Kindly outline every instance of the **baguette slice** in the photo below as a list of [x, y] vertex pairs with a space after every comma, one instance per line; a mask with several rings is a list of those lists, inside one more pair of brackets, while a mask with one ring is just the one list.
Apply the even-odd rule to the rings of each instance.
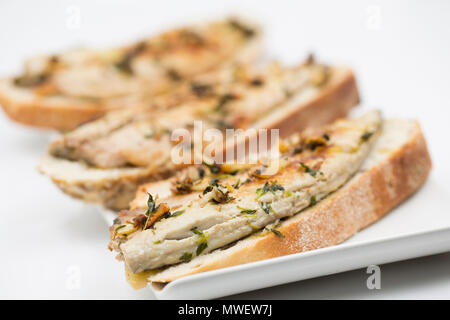
[[[39, 170], [50, 177], [66, 194], [85, 200], [83, 201], [102, 203], [105, 207], [115, 210], [127, 208], [129, 203], [135, 196], [138, 185], [147, 182], [156, 181], [173, 174], [170, 168], [170, 163], [166, 166], [150, 167], [102, 169], [88, 166], [80, 161], [76, 162], [56, 157], [48, 154], [42, 160], [39, 166]], [[359, 97], [355, 77], [351, 69], [344, 67], [332, 67], [331, 75], [327, 82], [318, 90], [304, 90], [293, 96], [283, 105], [279, 106], [256, 123], [251, 126], [255, 128], [280, 128], [280, 137], [285, 137], [293, 133], [311, 126], [319, 126], [333, 121], [338, 118], [345, 117], [353, 107], [359, 103]]]
[[6, 113], [12, 120], [27, 125], [64, 131], [73, 129], [79, 125], [97, 118], [110, 110], [152, 104], [152, 98], [171, 91], [181, 83], [192, 80], [195, 76], [237, 64], [253, 64], [260, 55], [262, 40], [260, 27], [242, 19], [230, 18], [207, 24], [195, 25], [169, 31], [128, 46], [105, 50], [79, 49], [51, 56], [35, 57], [26, 62], [24, 74], [16, 78], [0, 79], [0, 104]]
[[[418, 122], [410, 120], [393, 120], [384, 120], [382, 134], [377, 140], [371, 152], [356, 175], [338, 190], [315, 205], [282, 222], [277, 229], [285, 237], [279, 237], [271, 232], [263, 231], [236, 242], [233, 246], [215, 251], [195, 258], [189, 262], [176, 265], [165, 269], [134, 274], [126, 270], [127, 279], [133, 287], [140, 288], [151, 282], [155, 284], [169, 282], [179, 278], [198, 273], [281, 256], [308, 251], [341, 243], [359, 231], [376, 221], [419, 189], [426, 179], [431, 169], [431, 161], [425, 140]], [[159, 187], [150, 185], [148, 191], [154, 191]], [[138, 197], [143, 197], [142, 192]], [[160, 184], [160, 188], [165, 186]]]

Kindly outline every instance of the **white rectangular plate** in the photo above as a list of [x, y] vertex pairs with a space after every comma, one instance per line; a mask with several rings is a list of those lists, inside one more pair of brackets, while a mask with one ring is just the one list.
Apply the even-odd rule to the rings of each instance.
[[[381, 264], [450, 251], [450, 191], [439, 180], [437, 175], [432, 175], [420, 191], [375, 224], [363, 230], [342, 244], [326, 248], [311, 251], [203, 273], [176, 280], [161, 288], [154, 286], [148, 286], [155, 296], [159, 299], [210, 299], [292, 282], [361, 268], [373, 264]], [[106, 219], [110, 223], [113, 216], [111, 212]]]

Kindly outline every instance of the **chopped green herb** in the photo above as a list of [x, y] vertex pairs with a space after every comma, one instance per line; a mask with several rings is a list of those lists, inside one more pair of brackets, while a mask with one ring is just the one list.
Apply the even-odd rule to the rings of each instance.
[[213, 186], [209, 185], [211, 186], [208, 186], [204, 189], [203, 194], [204, 195], [212, 191], [213, 190]]
[[225, 94], [221, 96], [215, 108], [215, 111], [222, 111], [222, 108], [230, 101], [236, 98], [234, 95], [230, 94]]
[[197, 229], [198, 228], [192, 228], [191, 231], [192, 232], [195, 234], [203, 237], [204, 235], [204, 233], [202, 231]]
[[263, 188], [257, 188], [256, 190], [257, 196], [256, 200], [258, 199], [262, 196], [268, 192], [269, 186], [268, 182], [266, 182]]
[[160, 244], [161, 242], [161, 240], [158, 240], [153, 243], [155, 244]]
[[255, 230], [259, 230], [260, 228], [250, 223], [251, 222], [247, 220], [246, 223], [248, 225], [253, 229]]
[[115, 218], [113, 222], [113, 224], [119, 224], [121, 222], [119, 218]]
[[120, 225], [122, 226], [118, 226], [115, 230], [115, 236], [119, 230], [127, 226], [125, 225]]
[[260, 203], [260, 205], [263, 210], [266, 214], [269, 214], [270, 212], [270, 204], [268, 203]]
[[228, 178], [233, 176], [230, 174], [223, 174], [217, 177], [218, 180]]
[[302, 152], [303, 150], [303, 149], [302, 145], [299, 145], [295, 147], [293, 151], [294, 154], [298, 154]]
[[220, 166], [214, 163], [213, 164], [209, 164], [205, 162], [202, 163], [206, 166], [207, 166], [212, 174], [216, 174], [220, 172]]
[[148, 222], [149, 222], [151, 216], [158, 210], [159, 206], [160, 205], [156, 206], [155, 200], [154, 200], [152, 195], [149, 192], [148, 195], [149, 196], [147, 202], [148, 208], [145, 214], [147, 217], [147, 219], [144, 225], [143, 230], [146, 230]]
[[267, 181], [263, 187], [264, 188], [259, 188], [256, 190], [257, 196], [256, 200], [258, 200], [261, 196], [265, 195], [269, 191], [274, 194], [277, 191], [284, 191], [284, 187], [283, 187], [280, 185], [273, 183], [270, 186], [268, 182]]
[[314, 139], [308, 142], [306, 145], [307, 148], [313, 151], [317, 148], [322, 146], [326, 145], [326, 141], [323, 141], [326, 139], [322, 139], [318, 138], [319, 139]]
[[301, 167], [303, 168], [305, 172], [310, 174], [311, 176], [315, 177], [318, 172], [320, 172], [320, 171], [313, 169], [312, 169], [302, 162], [300, 162]]
[[196, 254], [197, 256], [201, 254], [208, 246], [207, 242], [201, 242], [198, 246], [196, 250]]
[[313, 206], [317, 203], [315, 195], [313, 195], [312, 197], [311, 195], [310, 202], [310, 206]]
[[146, 214], [148, 216], [152, 213], [154, 213], [157, 209], [155, 202], [152, 195], [149, 192], [148, 194], [148, 198], [147, 202], [148, 208]]
[[198, 228], [194, 228], [190, 230], [192, 231], [192, 232], [200, 237], [196, 242], [198, 244], [199, 244], [196, 251], [196, 255], [198, 255], [202, 253], [208, 246], [208, 242], [207, 240], [208, 238], [206, 234], [200, 230], [196, 229]]
[[276, 184], [272, 184], [269, 189], [270, 192], [275, 193], [277, 191], [283, 191], [285, 190], [284, 187], [283, 187], [280, 185]]
[[277, 237], [282, 238], [286, 237], [278, 230], [274, 229], [270, 229], [270, 231], [274, 233]]
[[180, 215], [184, 213], [185, 212], [184, 208], [183, 210], [179, 210], [174, 212], [169, 216], [171, 217], [175, 217]]
[[145, 134], [144, 137], [146, 139], [151, 139], [155, 137], [155, 133], [152, 132], [152, 133]]
[[236, 207], [240, 210], [242, 210], [239, 212], [247, 214], [254, 214], [258, 211], [255, 209], [249, 209], [243, 208], [239, 206]]
[[370, 132], [366, 131], [361, 137], [361, 140], [364, 142], [368, 140], [374, 133], [375, 132]]
[[192, 253], [187, 252], [183, 254], [179, 259], [184, 262], [189, 262], [192, 258], [193, 254], [192, 256]]
[[209, 185], [212, 186], [216, 186], [217, 188], [219, 180], [220, 179], [216, 178], [211, 180], [210, 181]]

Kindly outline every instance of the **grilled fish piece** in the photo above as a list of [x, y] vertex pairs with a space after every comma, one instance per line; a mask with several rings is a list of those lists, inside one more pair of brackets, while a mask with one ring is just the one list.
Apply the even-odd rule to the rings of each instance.
[[[260, 55], [262, 32], [258, 26], [238, 18], [230, 18], [208, 23], [188, 26], [172, 30], [123, 47], [104, 50], [92, 49], [79, 49], [57, 54], [31, 58], [25, 64], [23, 73], [18, 76], [0, 80], [0, 102], [5, 111], [12, 119], [25, 124], [62, 130], [71, 130], [80, 124], [93, 120], [111, 110], [140, 106], [146, 107], [159, 105], [159, 95], [178, 90], [179, 86], [192, 81], [196, 76], [238, 64], [253, 64]], [[171, 99], [163, 98], [163, 105], [176, 102], [183, 98], [176, 93]]]
[[[275, 226], [282, 219], [290, 217], [319, 201], [339, 188], [355, 174], [367, 156], [380, 131], [382, 122], [380, 113], [375, 111], [355, 119], [340, 120], [329, 126], [292, 137], [283, 143], [283, 151], [277, 162], [279, 169], [277, 173], [267, 172], [271, 165], [248, 165], [238, 170], [232, 170], [233, 175], [223, 176], [225, 172], [230, 172], [229, 165], [223, 165], [220, 173], [210, 168], [196, 168], [197, 174], [192, 168], [172, 180], [172, 192], [168, 194], [160, 183], [155, 189], [163, 191], [160, 197], [150, 197], [145, 209], [145, 204], [135, 203], [131, 210], [122, 212], [111, 228], [111, 248], [118, 251], [131, 271], [135, 273], [187, 261], [194, 257], [228, 245], [257, 231], [265, 228], [276, 232]], [[157, 203], [168, 210], [163, 215], [159, 214], [158, 219], [151, 219], [159, 207]], [[186, 183], [187, 187], [179, 188], [182, 182]], [[153, 224], [143, 223], [151, 220]], [[209, 170], [211, 174], [204, 174]]]
[[[212, 23], [186, 27], [172, 30], [125, 47], [106, 50], [79, 50], [49, 57], [38, 57], [29, 61], [26, 66], [26, 73], [15, 81], [16, 85], [24, 87], [33, 87], [37, 90], [50, 85], [58, 92], [69, 96], [106, 98], [127, 95], [143, 91], [154, 94], [163, 91], [184, 79], [212, 69], [222, 62], [232, 57], [235, 52], [241, 48], [243, 43], [258, 36], [258, 30], [248, 26], [244, 22], [234, 19], [230, 19]], [[254, 32], [250, 35], [245, 35], [235, 24], [247, 27]]]
[[[156, 112], [152, 110], [126, 110], [111, 114], [100, 120], [81, 127], [55, 141], [50, 147], [50, 153], [55, 156], [72, 160], [80, 160], [99, 168], [113, 168], [131, 166], [145, 166], [168, 162], [170, 155], [170, 136], [173, 129], [182, 128], [192, 131], [194, 120], [201, 120], [205, 129], [210, 128], [247, 128], [281, 105], [286, 103], [292, 96], [301, 91], [313, 90], [326, 82], [332, 69], [319, 64], [302, 64], [293, 68], [282, 68], [276, 64], [272, 64], [263, 71], [255, 72], [241, 67], [233, 73], [242, 73], [231, 82], [229, 76], [223, 81], [217, 82], [213, 85], [193, 85], [192, 89], [202, 96], [184, 103], [171, 110]], [[319, 83], [316, 78], [318, 73], [324, 77]]]

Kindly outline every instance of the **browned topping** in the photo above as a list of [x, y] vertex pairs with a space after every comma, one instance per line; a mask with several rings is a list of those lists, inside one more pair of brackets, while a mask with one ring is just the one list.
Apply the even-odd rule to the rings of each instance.
[[252, 176], [258, 178], [266, 178], [264, 174], [268, 167], [269, 166], [266, 165], [259, 167], [250, 172], [250, 176]]
[[144, 226], [144, 230], [148, 229], [155, 223], [162, 218], [168, 213], [170, 212], [170, 207], [165, 203], [161, 203], [157, 208], [155, 212], [149, 214], [148, 218]]
[[242, 33], [243, 36], [247, 38], [251, 38], [256, 34], [255, 30], [252, 29], [247, 26], [243, 25], [242, 23], [235, 19], [230, 19], [229, 22], [230, 26], [236, 30]]
[[194, 94], [198, 97], [200, 98], [204, 97], [208, 97], [214, 94], [213, 89], [212, 91], [212, 86], [207, 84], [193, 83], [191, 85], [191, 89]]
[[206, 173], [204, 168], [200, 167], [194, 168], [196, 167], [190, 167], [185, 170], [179, 173], [176, 178], [172, 182], [173, 187], [171, 190], [173, 194], [186, 194], [191, 192], [194, 182], [198, 182], [200, 180], [204, 177]]
[[304, 63], [304, 65], [308, 65], [307, 66], [315, 64], [315, 58], [313, 53], [310, 53]]
[[234, 198], [229, 196], [230, 190], [229, 188], [219, 185], [215, 186], [213, 186], [212, 189], [213, 194], [212, 195], [214, 201], [218, 203], [225, 203], [230, 201], [234, 199]]
[[182, 80], [183, 79], [179, 72], [174, 69], [170, 69], [168, 70], [167, 71], [167, 76], [173, 81], [178, 82]]
[[19, 86], [17, 87], [22, 87], [26, 88], [35, 87], [44, 83], [50, 78], [50, 75], [46, 73], [41, 73], [43, 74], [33, 75], [25, 75], [18, 77], [14, 79], [14, 85]]
[[188, 178], [184, 179], [186, 180], [180, 181], [176, 181], [172, 184], [174, 184], [174, 186], [171, 190], [173, 194], [187, 194], [191, 192], [193, 184], [192, 179]]
[[223, 108], [227, 103], [238, 98], [237, 96], [231, 93], [226, 93], [228, 94], [225, 94], [220, 97], [218, 102], [215, 108], [216, 111], [224, 111]]
[[50, 57], [49, 60], [50, 64], [56, 64], [60, 62], [58, 61], [60, 61], [58, 56], [54, 55]]
[[118, 61], [115, 65], [116, 68], [125, 74], [129, 75], [133, 75], [133, 70], [131, 64], [133, 59], [147, 48], [147, 44], [144, 42], [140, 42], [123, 55], [122, 59]]
[[192, 30], [184, 29], [183, 31], [182, 29], [180, 36], [184, 43], [191, 46], [200, 46], [204, 45], [205, 41], [202, 37], [202, 36]]
[[141, 214], [139, 215], [133, 219], [133, 225], [134, 227], [139, 229], [143, 229], [147, 220], [147, 216], [143, 215], [145, 214]]
[[328, 140], [329, 140], [329, 136], [328, 135], [326, 136], [314, 137], [310, 138], [306, 138], [303, 143], [304, 146], [308, 149], [313, 151], [319, 147], [325, 146], [326, 145]]
[[259, 78], [256, 78], [251, 80], [250, 85], [256, 87], [260, 87], [264, 85], [264, 83], [263, 79]]

